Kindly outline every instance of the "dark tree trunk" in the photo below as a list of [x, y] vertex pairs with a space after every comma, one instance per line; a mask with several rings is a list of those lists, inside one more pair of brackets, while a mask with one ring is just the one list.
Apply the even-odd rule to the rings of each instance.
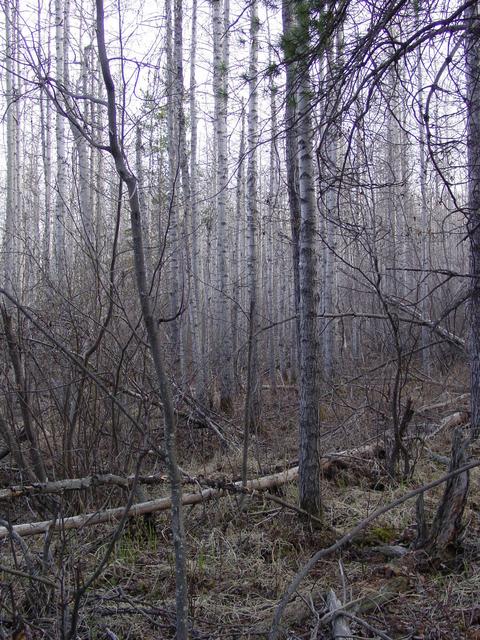
[[470, 345], [471, 380], [471, 416], [472, 438], [477, 439], [480, 434], [480, 84], [479, 80], [480, 72], [480, 23], [478, 6], [476, 2], [467, 9], [466, 16], [469, 22], [465, 43], [465, 49], [467, 96], [467, 136], [468, 158], [468, 201], [467, 224], [471, 250], [470, 257], [471, 282], [470, 315], [471, 328]]
[[[442, 499], [438, 507], [428, 538], [422, 546], [437, 555], [447, 548], [457, 543], [463, 530], [462, 519], [467, 498], [469, 485], [469, 472], [467, 471], [451, 478], [447, 481]], [[453, 435], [451, 459], [449, 471], [451, 472], [464, 466], [467, 462], [468, 440], [464, 439], [460, 428], [456, 428]]]

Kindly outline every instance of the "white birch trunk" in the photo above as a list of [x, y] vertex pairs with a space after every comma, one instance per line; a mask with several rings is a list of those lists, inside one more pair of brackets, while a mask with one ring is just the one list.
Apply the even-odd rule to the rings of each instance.
[[260, 410], [260, 398], [258, 352], [258, 340], [257, 336], [259, 325], [258, 316], [259, 312], [258, 305], [258, 244], [257, 237], [259, 224], [257, 158], [258, 134], [258, 92], [257, 88], [258, 80], [258, 37], [259, 25], [257, 0], [252, 0], [250, 11], [250, 48], [248, 134], [247, 138], [248, 152], [247, 183], [247, 264], [249, 295], [249, 346], [247, 380], [247, 386], [246, 425], [249, 430], [255, 430], [258, 426]]
[[[90, 253], [94, 245], [95, 236], [94, 231], [93, 214], [90, 181], [90, 164], [89, 151], [86, 140], [79, 128], [72, 123], [70, 123], [77, 154], [78, 180], [77, 193], [77, 199], [80, 215], [80, 223], [87, 250]], [[88, 50], [84, 50], [82, 60], [82, 69], [78, 84], [78, 92], [84, 95], [88, 94]], [[88, 120], [88, 105], [84, 110], [84, 117]]]
[[13, 82], [13, 62], [15, 57], [13, 38], [13, 18], [10, 3], [6, 2], [4, 7], [5, 13], [6, 45], [5, 57], [6, 79], [6, 99], [7, 103], [6, 120], [6, 130], [7, 138], [6, 159], [7, 178], [6, 191], [5, 222], [5, 229], [3, 241], [3, 251], [4, 255], [3, 272], [4, 287], [9, 293], [13, 294], [16, 288], [15, 265], [15, 176], [17, 169], [15, 165], [16, 131], [14, 117], [14, 106], [15, 92]]
[[217, 148], [216, 175], [217, 243], [217, 270], [218, 278], [217, 291], [218, 324], [216, 345], [217, 365], [219, 373], [220, 408], [229, 414], [232, 410], [233, 394], [233, 371], [232, 342], [228, 279], [229, 246], [228, 241], [227, 197], [228, 181], [228, 135], [227, 126], [229, 35], [225, 28], [229, 18], [229, 0], [224, 0], [222, 21], [222, 0], [213, 0], [213, 30], [214, 58], [213, 81], [215, 121], [215, 133]]
[[[421, 251], [420, 264], [421, 268], [419, 289], [420, 307], [422, 317], [426, 318], [430, 317], [427, 280], [427, 271], [429, 264], [430, 224], [429, 222], [427, 192], [427, 149], [425, 137], [423, 87], [423, 76], [421, 52], [418, 48], [417, 57], [417, 95], [419, 112], [418, 123], [419, 144], [418, 151], [419, 155], [421, 207], [420, 219], [421, 225], [420, 231], [421, 243]], [[421, 327], [421, 344], [422, 350], [421, 355], [423, 368], [428, 373], [431, 361], [430, 353], [428, 347], [430, 332], [427, 327]], [[416, 11], [416, 22], [420, 26], [420, 17], [421, 5], [419, 1]]]
[[[65, 118], [57, 109], [55, 126], [56, 146], [56, 190], [54, 236], [55, 277], [58, 282], [63, 281], [66, 275], [65, 244], [66, 205], [67, 199], [67, 158], [65, 134]], [[66, 17], [63, 0], [55, 0], [55, 29], [56, 81], [59, 86], [63, 85], [65, 81], [65, 69]]]

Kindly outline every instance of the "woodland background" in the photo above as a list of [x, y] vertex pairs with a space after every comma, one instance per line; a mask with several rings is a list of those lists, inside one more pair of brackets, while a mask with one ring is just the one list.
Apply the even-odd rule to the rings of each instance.
[[[478, 479], [469, 486], [469, 470], [477, 466], [480, 407], [480, 20], [474, 0], [297, 1], [171, 0], [143, 3], [61, 0], [46, 4], [4, 0], [1, 16], [2, 183], [0, 433], [1, 638], [279, 637], [478, 638]], [[432, 494], [424, 488], [442, 476]]]

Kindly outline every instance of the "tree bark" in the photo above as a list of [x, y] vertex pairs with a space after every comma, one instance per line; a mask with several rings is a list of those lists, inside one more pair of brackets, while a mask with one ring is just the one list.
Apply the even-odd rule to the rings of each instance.
[[258, 427], [260, 412], [260, 385], [259, 378], [258, 345], [259, 312], [258, 305], [258, 251], [257, 247], [259, 223], [257, 160], [258, 134], [258, 38], [259, 24], [257, 0], [253, 0], [250, 9], [250, 42], [249, 93], [248, 134], [247, 138], [248, 148], [247, 187], [247, 265], [249, 292], [249, 339], [247, 377], [246, 421], [245, 425], [248, 430], [253, 431]]
[[[469, 472], [466, 471], [451, 478], [447, 481], [442, 499], [438, 507], [428, 538], [422, 546], [437, 555], [442, 553], [447, 547], [457, 544], [463, 529], [462, 520], [467, 498], [469, 486]], [[468, 442], [462, 438], [462, 429], [456, 428], [452, 440], [452, 448], [449, 472], [453, 472], [465, 465], [467, 460]]]
[[[298, 176], [297, 118], [296, 93], [296, 63], [291, 60], [286, 60], [286, 75], [285, 132], [285, 155], [287, 179], [287, 188], [290, 216], [290, 221], [292, 241], [292, 255], [294, 290], [294, 304], [297, 317], [296, 324], [296, 346], [298, 360], [300, 356], [300, 316], [299, 253], [300, 219], [300, 206]], [[293, 25], [292, 0], [282, 0], [282, 21], [284, 34], [290, 34]]]
[[[57, 167], [56, 168], [56, 190], [54, 236], [55, 279], [59, 282], [64, 282], [66, 275], [65, 234], [67, 191], [67, 158], [65, 134], [65, 117], [57, 108], [55, 126]], [[60, 92], [65, 82], [67, 25], [65, 8], [62, 0], [55, 0], [55, 16], [56, 82]]]
[[[298, 150], [300, 217], [299, 244], [300, 334], [300, 405], [299, 428], [299, 489], [300, 507], [314, 517], [321, 514], [320, 470], [320, 428], [318, 406], [317, 321], [316, 323], [318, 293], [317, 286], [316, 225], [317, 212], [315, 194], [312, 149], [311, 97], [312, 93], [308, 65], [297, 66], [297, 91], [296, 96], [298, 107]], [[297, 42], [297, 54], [300, 55], [305, 47]], [[302, 29], [302, 37], [308, 36]]]
[[468, 198], [467, 227], [470, 243], [470, 271], [471, 275], [470, 320], [470, 347], [469, 351], [471, 371], [471, 425], [473, 439], [478, 439], [480, 432], [480, 17], [478, 4], [474, 3], [466, 10], [467, 28], [465, 40], [465, 69], [467, 89], [466, 103], [467, 107], [467, 139], [468, 161]]
[[[227, 123], [229, 34], [225, 27], [228, 23], [229, 5], [228, 0], [213, 0], [213, 52], [214, 58], [213, 81], [216, 145], [217, 143], [216, 174], [217, 243], [217, 257], [218, 291], [217, 296], [218, 322], [216, 347], [220, 366], [219, 378], [220, 408], [228, 414], [233, 410], [233, 379], [232, 338], [229, 297], [228, 292], [228, 259], [229, 253], [227, 211], [228, 165], [228, 138]], [[223, 5], [223, 21], [222, 18], [222, 3]]]

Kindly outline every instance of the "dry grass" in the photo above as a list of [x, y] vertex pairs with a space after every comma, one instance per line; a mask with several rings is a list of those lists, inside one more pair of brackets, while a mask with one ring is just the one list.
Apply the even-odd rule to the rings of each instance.
[[[381, 490], [376, 490], [369, 474], [344, 473], [324, 483], [325, 529], [315, 531], [296, 514], [259, 495], [249, 497], [240, 511], [238, 497], [234, 495], [186, 510], [186, 520], [191, 617], [196, 639], [265, 638], [275, 606], [293, 576], [314, 551], [327, 545], [371, 512], [410, 489], [441, 474], [445, 469], [424, 456], [418, 460], [412, 482], [398, 484], [383, 482]], [[348, 600], [361, 600], [363, 611], [360, 615], [393, 638], [436, 640], [461, 638], [480, 639], [480, 612], [478, 608], [480, 576], [479, 471], [472, 473], [471, 493], [466, 514], [467, 525], [461, 551], [441, 564], [414, 553], [393, 562], [374, 550], [375, 546], [411, 540], [415, 518], [415, 504], [408, 502], [384, 515], [351, 547], [338, 556], [320, 562], [304, 582], [299, 595], [287, 610], [286, 623], [291, 638], [310, 638], [315, 616], [312, 608], [321, 613], [325, 605], [323, 597], [329, 587]], [[174, 586], [171, 537], [166, 514], [156, 517], [155, 532], [143, 531], [140, 523], [131, 524], [118, 542], [103, 574], [82, 602], [78, 638], [107, 639], [107, 627], [123, 640], [145, 640], [174, 637]], [[37, 611], [23, 607], [32, 638], [61, 638], [57, 612], [63, 603], [71, 600], [77, 584], [85, 580], [104, 555], [112, 529], [99, 527], [56, 538], [52, 550], [57, 588]], [[264, 428], [252, 442], [250, 475], [267, 472], [277, 465], [289, 464], [296, 459], [295, 394], [291, 390], [266, 398], [263, 416]], [[380, 432], [378, 413], [367, 407], [360, 393], [355, 406], [345, 392], [336, 405], [334, 398], [325, 409], [325, 450], [358, 444]], [[197, 435], [207, 441], [185, 447], [192, 455], [182, 463], [193, 473], [212, 478], [239, 478], [241, 462], [240, 453], [228, 454], [213, 447], [209, 433]], [[29, 581], [2, 575], [1, 605], [10, 610], [24, 606]], [[412, 388], [417, 404], [445, 399], [435, 386], [417, 383]], [[387, 596], [381, 606], [366, 606], [367, 599], [391, 587], [395, 595]], [[430, 447], [448, 454], [449, 434], [440, 433]], [[281, 489], [282, 499], [297, 504], [296, 486], [290, 485]], [[442, 489], [427, 495], [426, 510], [432, 515]], [[2, 543], [2, 564], [12, 561], [7, 543]], [[355, 637], [373, 637], [367, 630], [354, 625]], [[442, 413], [419, 417], [419, 421], [438, 422]], [[318, 638], [328, 638], [328, 627], [320, 627]], [[32, 544], [32, 553], [41, 551], [39, 540]], [[208, 459], [198, 453], [207, 450], [212, 451]], [[16, 623], [22, 625], [18, 612]]]

